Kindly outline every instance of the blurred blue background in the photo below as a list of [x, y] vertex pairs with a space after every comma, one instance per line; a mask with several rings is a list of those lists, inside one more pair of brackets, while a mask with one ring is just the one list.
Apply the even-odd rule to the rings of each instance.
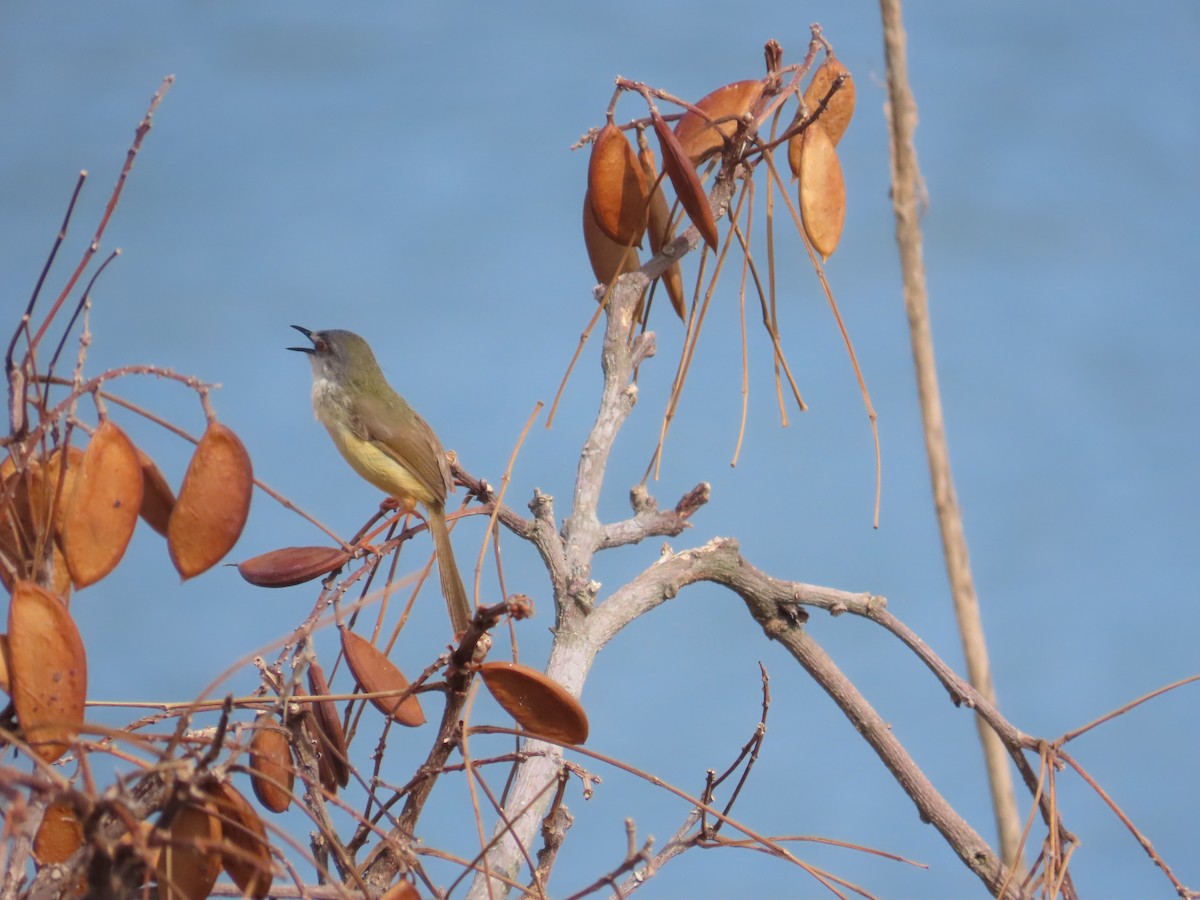
[[[54, 298], [89, 240], [148, 99], [168, 72], [176, 75], [101, 248], [124, 250], [95, 289], [89, 370], [151, 362], [222, 384], [215, 407], [248, 445], [260, 477], [345, 535], [374, 509], [379, 494], [349, 472], [310, 413], [308, 365], [282, 349], [297, 341], [288, 324], [356, 329], [372, 340], [389, 376], [472, 472], [496, 483], [533, 402], [551, 398], [594, 302], [578, 222], [587, 156], [567, 148], [602, 117], [618, 73], [694, 99], [723, 83], [760, 74], [763, 42], [774, 37], [797, 62], [817, 20], [858, 81], [858, 114], [840, 148], [849, 188], [846, 234], [827, 269], [878, 409], [884, 468], [882, 528], [871, 530], [873, 462], [868, 424], [842, 344], [795, 235], [779, 240], [783, 343], [811, 410], [779, 427], [767, 344], [750, 310], [751, 411], [740, 465], [729, 468], [741, 410], [736, 278], [720, 289], [653, 491], [667, 505], [700, 480], [713, 483], [713, 498], [674, 549], [736, 535], [750, 561], [780, 577], [887, 595], [891, 609], [961, 670], [928, 484], [888, 198], [882, 40], [875, 6], [628, 2], [603, 5], [6, 3], [0, 13], [0, 276], [9, 328], [26, 302], [60, 222], [79, 168], [92, 172], [43, 301]], [[1023, 730], [1049, 739], [1198, 668], [1197, 540], [1200, 305], [1193, 285], [1200, 224], [1200, 7], [1193, 3], [911, 5], [907, 12], [911, 74], [921, 116], [917, 139], [929, 195], [924, 247], [951, 448], [1002, 710]], [[871, 845], [929, 865], [923, 870], [844, 850], [798, 844], [796, 853], [885, 897], [951, 898], [984, 894], [845, 721], [725, 591], [691, 589], [630, 628], [601, 654], [582, 696], [592, 720], [592, 745], [697, 793], [752, 734], [759, 708], [759, 659], [772, 675], [768, 743], [735, 814], [760, 833], [806, 834]], [[124, 565], [73, 603], [89, 649], [94, 699], [189, 700], [236, 659], [287, 633], [308, 611], [316, 589], [254, 590], [224, 567], [180, 587], [157, 535], [139, 530]], [[1191, 687], [1133, 711], [1069, 747], [1193, 887], [1200, 883], [1195, 822], [1200, 705]], [[897, 644], [868, 623], [816, 615], [808, 627], [874, 703], [946, 797], [990, 840], [994, 835], [974, 723]], [[559, 897], [581, 888], [624, 856], [623, 816], [663, 843], [687, 812], [680, 801], [603, 769], [595, 799], [567, 794], [576, 821], [550, 886]], [[1057, 799], [1080, 844], [1072, 868], [1082, 896], [1167, 896], [1170, 886], [1091, 791], [1064, 772]], [[580, 441], [596, 409], [595, 341], [569, 383], [555, 429], [533, 429], [515, 469], [508, 501], [521, 510], [537, 486], [566, 514]], [[811, 878], [760, 853], [692, 853], [668, 866], [643, 892], [650, 897], [825, 896]], [[658, 311], [659, 356], [642, 370], [640, 402], [616, 449], [603, 513], [617, 519], [652, 450], [681, 339], [679, 323]], [[505, 540], [506, 587], [541, 601], [539, 616], [519, 629], [523, 660], [544, 663], [552, 619], [545, 576], [531, 551]], [[319, 532], [260, 493], [234, 560], [289, 544], [321, 543]], [[422, 823], [425, 843], [473, 854], [465, 795], [447, 783]], [[446, 639], [443, 609], [431, 583], [394, 656], [418, 672]], [[170, 383], [125, 381], [121, 391], [198, 434], [204, 423], [194, 398]], [[190, 448], [132, 415], [114, 415], [178, 485]], [[604, 595], [657, 557], [655, 541], [596, 560]], [[393, 735], [385, 778], [402, 783], [423, 751], [419, 736]], [[480, 518], [455, 530], [460, 563], [470, 570], [483, 532]], [[366, 757], [379, 726], [367, 715], [357, 746]], [[248, 691], [255, 673], [245, 665], [227, 688]], [[504, 720], [480, 700], [474, 721]], [[423, 558], [418, 544], [400, 564], [408, 572]]]

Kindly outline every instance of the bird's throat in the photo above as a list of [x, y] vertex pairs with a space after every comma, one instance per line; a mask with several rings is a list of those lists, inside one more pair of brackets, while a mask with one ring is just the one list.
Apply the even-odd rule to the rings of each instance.
[[350, 408], [349, 396], [342, 386], [320, 373], [314, 372], [312, 391], [312, 403], [317, 419], [327, 426], [344, 421]]

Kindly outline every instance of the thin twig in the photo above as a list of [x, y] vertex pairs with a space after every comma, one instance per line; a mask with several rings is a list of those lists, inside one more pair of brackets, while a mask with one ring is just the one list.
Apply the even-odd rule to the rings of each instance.
[[[956, 496], [944, 422], [929, 313], [917, 192], [921, 179], [913, 137], [917, 119], [916, 104], [908, 81], [906, 36], [903, 25], [900, 0], [880, 0], [887, 67], [888, 103], [892, 168], [891, 189], [913, 357], [936, 510], [946, 566], [970, 682], [994, 705], [995, 695], [977, 594], [974, 585], [961, 511]], [[982, 719], [977, 719], [991, 790], [993, 808], [1003, 857], [1019, 869], [1023, 865], [1017, 854], [1022, 828], [1005, 747]]]

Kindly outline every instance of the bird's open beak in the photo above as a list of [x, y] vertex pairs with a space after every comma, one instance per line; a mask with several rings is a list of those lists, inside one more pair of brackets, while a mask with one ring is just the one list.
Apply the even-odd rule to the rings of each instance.
[[[298, 331], [311, 341], [313, 340], [312, 333], [309, 329], [296, 325], [290, 326]], [[310, 353], [310, 354], [315, 352], [314, 347], [288, 347], [287, 349], [300, 352]]]

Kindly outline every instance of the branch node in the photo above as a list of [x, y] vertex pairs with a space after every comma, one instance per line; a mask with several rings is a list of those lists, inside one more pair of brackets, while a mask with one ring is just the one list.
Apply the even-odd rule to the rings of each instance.
[[647, 359], [655, 355], [657, 349], [655, 332], [647, 331], [635, 337], [631, 349], [631, 360], [634, 367], [638, 366]]
[[629, 384], [624, 390], [622, 394], [622, 400], [627, 410], [631, 409], [636, 403], [638, 396], [638, 388], [636, 384]]
[[553, 495], [543, 493], [538, 489], [535, 488], [533, 497], [529, 503], [528, 507], [533, 515], [538, 519], [542, 521], [548, 520], [553, 521], [553, 506], [554, 500]]
[[675, 512], [684, 518], [688, 518], [697, 510], [708, 502], [711, 496], [711, 485], [706, 482], [701, 482], [681, 497], [675, 507]]
[[630, 489], [630, 505], [634, 512], [638, 514], [645, 513], [654, 513], [658, 511], [658, 504], [655, 498], [651, 496], [647, 488], [644, 484], [639, 484]]
[[534, 614], [535, 607], [532, 599], [524, 594], [517, 593], [510, 596], [507, 601], [508, 614], [515, 620], [520, 620], [531, 618]]

